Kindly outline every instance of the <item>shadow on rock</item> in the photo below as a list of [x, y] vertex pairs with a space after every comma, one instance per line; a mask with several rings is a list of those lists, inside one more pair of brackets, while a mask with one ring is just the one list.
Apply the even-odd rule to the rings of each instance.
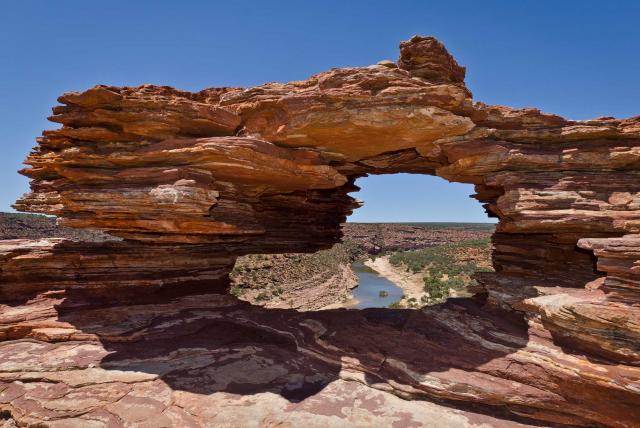
[[300, 401], [318, 392], [338, 377], [354, 379], [408, 396], [433, 399], [446, 403], [447, 398], [431, 394], [421, 384], [427, 376], [437, 373], [453, 373], [454, 378], [525, 346], [527, 342], [526, 328], [522, 320], [515, 322], [482, 310], [481, 303], [470, 299], [452, 299], [447, 303], [421, 310], [396, 309], [334, 310], [307, 312], [267, 309], [247, 304], [227, 295], [208, 294], [178, 298], [168, 303], [91, 308], [69, 298], [57, 306], [60, 321], [69, 323], [82, 332], [93, 334], [102, 344], [107, 354], [99, 363], [103, 369], [150, 373], [158, 376], [173, 389], [203, 394], [222, 391], [236, 394], [277, 393], [293, 402]]

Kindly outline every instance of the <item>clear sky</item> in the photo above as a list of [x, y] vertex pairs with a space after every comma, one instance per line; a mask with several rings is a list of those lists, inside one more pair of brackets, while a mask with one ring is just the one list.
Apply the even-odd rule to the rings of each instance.
[[[640, 114], [640, 2], [634, 1], [401, 1], [224, 1], [54, 1], [18, 0], [0, 2], [0, 143], [0, 211], [9, 210], [9, 205], [27, 189], [27, 180], [15, 172], [43, 129], [53, 129], [56, 125], [45, 121], [59, 94], [72, 90], [83, 90], [98, 83], [116, 85], [162, 84], [193, 91], [212, 86], [248, 86], [270, 81], [298, 80], [332, 67], [369, 65], [383, 59], [397, 59], [399, 42], [415, 34], [434, 35], [444, 43], [461, 64], [467, 67], [467, 84], [476, 100], [519, 107], [533, 106], [577, 120], [606, 115], [625, 117]], [[363, 178], [358, 183], [364, 190], [354, 195], [367, 203], [350, 219], [356, 221], [486, 221], [479, 203], [467, 197], [474, 191], [470, 186], [447, 183], [440, 178], [404, 175]]]

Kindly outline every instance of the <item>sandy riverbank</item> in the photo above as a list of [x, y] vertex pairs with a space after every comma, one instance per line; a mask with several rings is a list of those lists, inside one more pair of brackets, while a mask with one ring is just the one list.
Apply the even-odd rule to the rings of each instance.
[[389, 261], [389, 256], [381, 256], [374, 259], [369, 259], [365, 261], [365, 265], [376, 271], [379, 275], [384, 277], [402, 288], [404, 296], [400, 303], [404, 306], [409, 306], [408, 300], [414, 298], [419, 303], [422, 297], [427, 295], [424, 290], [424, 283], [423, 278], [424, 274], [420, 273], [414, 274], [403, 269], [393, 266]]

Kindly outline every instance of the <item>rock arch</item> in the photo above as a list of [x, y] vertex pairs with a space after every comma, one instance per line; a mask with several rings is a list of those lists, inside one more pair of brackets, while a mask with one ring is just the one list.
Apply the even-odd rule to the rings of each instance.
[[[474, 102], [464, 83], [465, 71], [435, 38], [416, 36], [400, 45], [400, 58], [365, 67], [333, 69], [303, 81], [267, 84], [252, 88], [213, 88], [193, 93], [158, 86], [124, 87], [97, 86], [84, 92], [64, 94], [50, 119], [64, 126], [42, 134], [22, 173], [31, 178], [31, 191], [14, 204], [18, 210], [54, 214], [64, 226], [101, 229], [124, 241], [88, 245], [54, 241], [3, 243], [0, 297], [5, 301], [27, 300], [45, 290], [64, 289], [113, 302], [120, 296], [139, 301], [163, 301], [166, 296], [204, 286], [224, 291], [226, 276], [236, 256], [249, 253], [316, 251], [340, 240], [340, 225], [358, 204], [349, 194], [357, 178], [367, 174], [407, 172], [437, 175], [451, 181], [475, 184], [476, 197], [499, 222], [494, 238], [494, 273], [484, 273], [478, 278], [485, 291], [479, 297], [484, 313], [525, 319], [528, 326], [528, 356], [517, 363], [521, 367], [492, 367], [492, 377], [512, 380], [533, 389], [519, 393], [516, 403], [479, 382], [463, 394], [435, 385], [427, 395], [444, 388], [448, 398], [507, 408], [515, 414], [560, 423], [629, 426], [640, 419], [639, 276], [640, 182], [640, 118], [574, 121], [533, 109], [517, 109]], [[19, 337], [38, 337], [23, 326]], [[547, 379], [542, 387], [536, 386], [536, 376]], [[27, 267], [37, 259], [38, 269]], [[599, 402], [613, 397], [606, 407]]]

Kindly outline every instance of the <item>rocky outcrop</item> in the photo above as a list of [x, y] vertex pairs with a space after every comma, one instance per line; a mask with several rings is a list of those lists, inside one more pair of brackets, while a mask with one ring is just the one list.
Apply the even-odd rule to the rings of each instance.
[[[402, 43], [398, 64], [384, 61], [368, 67], [333, 69], [299, 82], [272, 83], [248, 89], [214, 87], [194, 94], [150, 85], [134, 88], [99, 86], [84, 92], [64, 94], [50, 119], [64, 126], [44, 133], [22, 172], [31, 178], [32, 191], [15, 204], [19, 210], [58, 215], [62, 225], [100, 229], [126, 240], [122, 244], [96, 244], [85, 259], [82, 245], [56, 244], [42, 256], [37, 243], [9, 243], [3, 259], [9, 276], [0, 285], [5, 300], [24, 289], [38, 291], [28, 301], [13, 303], [21, 315], [8, 317], [7, 325], [19, 325], [34, 312], [20, 340], [4, 344], [7, 355], [21, 355], [21, 365], [4, 368], [5, 408], [19, 421], [32, 422], [77, 417], [65, 410], [28, 411], [25, 403], [51, 410], [50, 397], [89, 393], [92, 387], [72, 392], [48, 378], [38, 356], [61, 346], [88, 347], [93, 357], [78, 356], [94, 369], [99, 360], [105, 379], [123, 369], [157, 367], [171, 391], [194, 387], [180, 381], [202, 370], [204, 384], [218, 384], [221, 375], [210, 361], [239, 341], [280, 347], [302, 358], [318, 358], [320, 366], [301, 360], [302, 367], [318, 367], [317, 372], [350, 371], [352, 379], [402, 396], [435, 399], [484, 412], [561, 424], [630, 427], [640, 423], [640, 370], [638, 366], [637, 239], [626, 235], [640, 233], [640, 185], [637, 178], [640, 161], [640, 118], [573, 121], [532, 109], [517, 109], [474, 102], [464, 83], [464, 71], [435, 38], [417, 37]], [[425, 311], [286, 313], [246, 307], [229, 312], [237, 303], [207, 295], [197, 297], [198, 308], [184, 309], [182, 297], [172, 301], [180, 320], [174, 329], [160, 303], [123, 304], [120, 292], [146, 294], [146, 288], [135, 284], [137, 276], [166, 289], [177, 289], [211, 275], [218, 279], [214, 288], [224, 288], [224, 272], [240, 254], [314, 251], [331, 246], [340, 238], [340, 224], [359, 203], [348, 195], [361, 175], [401, 172], [432, 174], [476, 186], [476, 197], [499, 222], [494, 237], [493, 272], [478, 276], [483, 289], [474, 300], [433, 307]], [[134, 383], [101, 390], [101, 398], [79, 413], [109, 420]], [[109, 312], [81, 312], [89, 300], [74, 301], [73, 288], [107, 288], [104, 298]], [[51, 275], [66, 300], [39, 313]], [[101, 358], [114, 340], [126, 344], [116, 367]], [[122, 286], [105, 280], [106, 261], [117, 260], [115, 270], [126, 277]], [[210, 351], [206, 359], [181, 357], [189, 342]], [[75, 332], [32, 335], [39, 321]], [[204, 319], [221, 327], [202, 338], [199, 320], [190, 331], [187, 321]], [[145, 320], [142, 326], [119, 329], [112, 315]], [[84, 283], [62, 273], [71, 264], [79, 275], [96, 270]], [[83, 366], [63, 361], [50, 367], [57, 374]], [[47, 259], [43, 275], [17, 274], [36, 270], [32, 259]], [[21, 379], [44, 379], [45, 385], [28, 392]], [[263, 356], [257, 355], [239, 365], [246, 368], [263, 366]], [[138, 391], [127, 400], [129, 409], [137, 408]], [[159, 357], [162, 349], [159, 338], [175, 347]], [[189, 414], [206, 415], [205, 405]], [[31, 349], [32, 358], [14, 348]], [[246, 384], [240, 379], [224, 385]], [[147, 251], [156, 261], [149, 265]]]
[[[238, 400], [239, 419], [248, 411], [263, 415], [263, 425], [274, 425], [281, 416], [279, 409], [259, 410], [272, 403], [259, 394], [266, 392], [283, 397], [289, 410], [304, 409], [317, 394], [337, 380], [358, 381], [406, 399], [425, 399], [479, 413], [535, 419], [580, 426], [591, 425], [633, 426], [637, 412], [636, 392], [627, 385], [636, 375], [638, 369], [622, 365], [607, 365], [564, 352], [547, 337], [530, 335], [525, 325], [483, 310], [477, 302], [462, 300], [421, 310], [368, 309], [361, 311], [335, 310], [311, 312], [259, 308], [240, 303], [231, 296], [210, 294], [183, 297], [154, 304], [86, 308], [74, 297], [42, 296], [26, 305], [3, 308], [0, 325], [20, 325], [31, 340], [0, 342], [0, 379], [4, 388], [0, 401], [20, 422], [50, 421], [52, 426], [63, 426], [67, 419], [107, 421], [134, 426], [141, 412], [149, 418], [179, 418], [164, 426], [211, 426], [217, 413], [234, 414], [234, 402]], [[327, 392], [325, 406], [346, 400], [353, 406], [353, 397]], [[373, 414], [347, 424], [356, 426], [384, 411], [382, 401], [368, 409]], [[48, 327], [29, 330], [35, 323]]]
[[640, 304], [640, 235], [626, 235], [619, 238], [584, 238], [578, 241], [578, 246], [584, 249], [592, 251], [597, 258], [597, 270], [607, 274], [600, 288], [607, 294], [607, 300], [632, 305]]
[[322, 309], [328, 306], [338, 307], [350, 298], [350, 290], [358, 285], [358, 278], [351, 268], [351, 264], [362, 250], [350, 242], [335, 244], [331, 249], [319, 251], [315, 253], [257, 254], [248, 255], [238, 258], [231, 273], [231, 293], [242, 300], [269, 308], [294, 309], [306, 311]]
[[225, 292], [229, 282], [228, 274], [234, 263], [236, 257], [220, 250], [216, 252], [208, 245], [179, 246], [175, 245], [153, 245], [143, 246], [126, 242], [79, 242], [58, 238], [33, 240], [10, 240], [0, 241], [0, 262], [2, 266], [0, 273], [0, 301], [12, 303], [31, 299], [40, 293], [55, 290], [65, 290], [70, 293], [83, 295], [92, 303], [130, 303], [138, 301], [153, 301], [189, 292]]
[[[155, 143], [101, 145], [86, 141], [85, 147], [33, 155], [29, 161], [33, 166], [26, 174], [38, 178], [37, 191], [25, 197], [16, 204], [16, 208], [59, 215], [61, 225], [102, 229], [131, 240], [170, 243], [222, 243], [239, 246], [238, 252], [249, 252], [253, 249], [307, 249], [310, 245], [321, 246], [332, 241], [351, 206], [338, 207], [346, 192], [336, 195], [326, 189], [343, 188], [348, 179], [329, 166], [321, 164], [320, 156], [316, 152], [287, 150], [261, 140], [232, 137], [194, 139], [173, 139]], [[298, 213], [284, 222], [282, 218], [287, 210]], [[291, 243], [287, 244], [283, 235], [289, 233]], [[323, 228], [323, 224], [331, 224], [329, 232]]]
[[343, 228], [343, 240], [353, 242], [369, 254], [376, 254], [383, 252], [404, 251], [436, 246], [461, 241], [488, 238], [494, 230], [493, 224], [471, 224], [423, 225], [396, 224], [374, 223], [347, 223]]

